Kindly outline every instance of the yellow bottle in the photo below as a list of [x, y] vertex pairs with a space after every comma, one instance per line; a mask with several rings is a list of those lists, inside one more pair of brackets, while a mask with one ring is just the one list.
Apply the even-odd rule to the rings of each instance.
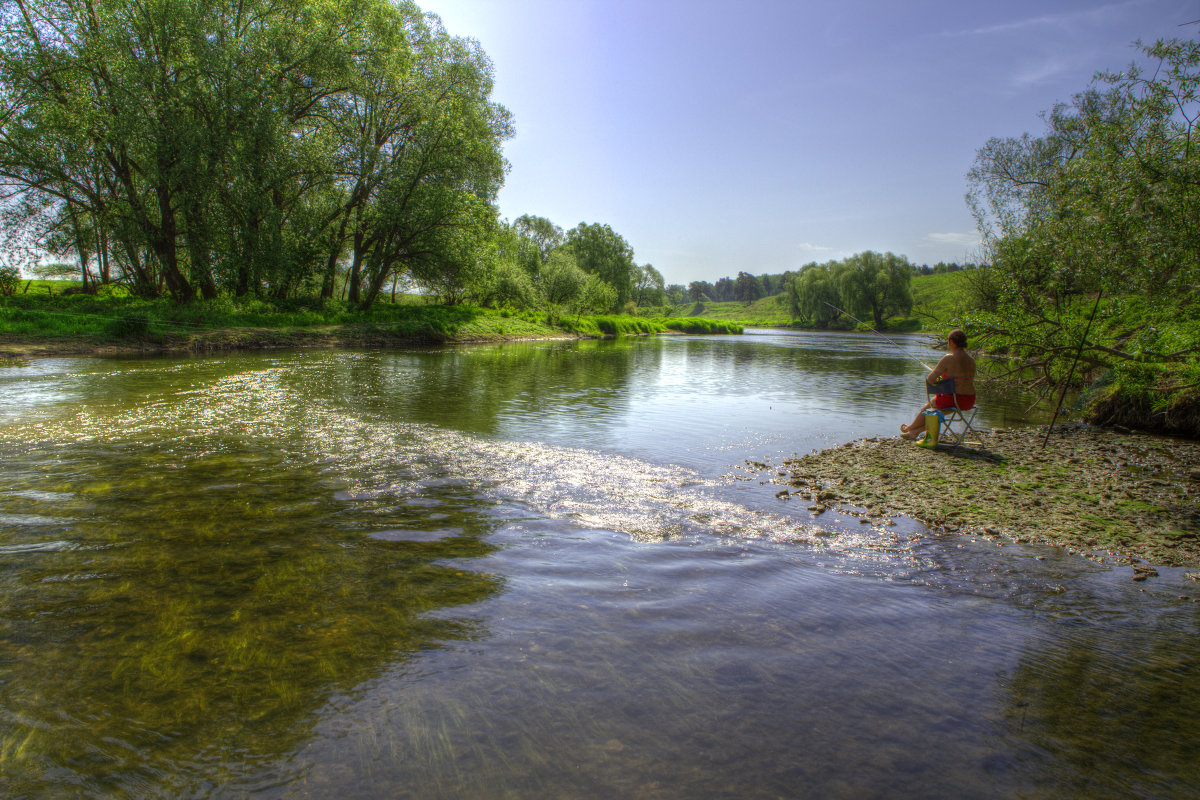
[[941, 419], [941, 413], [934, 411], [928, 411], [924, 413], [926, 425], [926, 436], [917, 442], [918, 446], [931, 448], [937, 446], [940, 431]]

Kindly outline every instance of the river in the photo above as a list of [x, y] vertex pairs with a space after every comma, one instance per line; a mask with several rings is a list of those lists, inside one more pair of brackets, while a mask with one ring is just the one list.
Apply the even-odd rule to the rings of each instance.
[[[748, 335], [517, 343], [372, 352], [320, 351], [145, 359], [50, 358], [0, 362], [0, 776], [5, 797], [349, 798], [1200, 797], [1200, 604], [1182, 600], [1182, 570], [1139, 585], [1125, 573], [1053, 550], [931, 534], [908, 520], [885, 528], [834, 511], [814, 519], [801, 503], [781, 500], [759, 464], [866, 436], [893, 435], [923, 401], [919, 360], [937, 357], [918, 336], [893, 344], [869, 335], [748, 331]], [[981, 385], [979, 419], [985, 427], [1043, 422], [1025, 398]]]

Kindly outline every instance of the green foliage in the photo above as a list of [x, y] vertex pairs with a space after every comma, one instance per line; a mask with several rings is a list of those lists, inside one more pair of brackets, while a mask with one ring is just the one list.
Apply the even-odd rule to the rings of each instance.
[[808, 264], [789, 281], [785, 294], [793, 318], [805, 324], [821, 328], [830, 327], [842, 317], [843, 310], [879, 328], [891, 317], [912, 312], [913, 301], [910, 286], [915, 270], [907, 258], [890, 253], [882, 254], [866, 251], [838, 262], [830, 262], [824, 265]]
[[783, 296], [776, 295], [762, 298], [748, 305], [739, 301], [698, 303], [690, 307], [672, 309], [664, 316], [677, 317], [681, 316], [694, 317], [702, 317], [714, 320], [725, 321], [746, 327], [783, 327], [788, 325], [790, 318], [785, 305]]
[[[915, 276], [910, 284], [913, 301], [913, 311], [926, 329], [942, 331], [952, 326], [952, 321], [961, 320], [964, 314], [973, 308], [975, 298], [974, 281], [979, 273], [973, 270], [960, 270]], [[895, 329], [895, 320], [888, 327]]]
[[0, 296], [10, 296], [15, 294], [21, 283], [21, 277], [20, 272], [17, 268], [9, 266], [2, 266], [0, 269]]
[[648, 318], [620, 315], [599, 315], [563, 320], [563, 327], [574, 332], [589, 335], [622, 336], [655, 334], [670, 331], [692, 334], [742, 334], [743, 326], [732, 322], [698, 318], [668, 318], [664, 317]]
[[580, 302], [587, 285], [588, 277], [578, 266], [572, 253], [562, 248], [552, 252], [541, 266], [537, 278], [537, 287], [551, 315], [561, 315], [565, 309], [577, 306]]
[[461, 302], [495, 263], [486, 257], [496, 220], [494, 200], [506, 170], [499, 144], [512, 133], [507, 110], [491, 101], [492, 67], [477, 43], [449, 36], [438, 21], [407, 0], [357, 0], [335, 5], [313, 0], [222, 0], [86, 3], [81, 0], [32, 0], [10, 15], [0, 46], [0, 180], [8, 186], [5, 227], [10, 247], [47, 241], [53, 250], [77, 254], [85, 282], [94, 262], [102, 281], [121, 280], [142, 297], [169, 293], [180, 303], [226, 293], [278, 298], [318, 295], [331, 300], [343, 260], [351, 302], [368, 308], [400, 272], [449, 302]]
[[475, 297], [482, 304], [497, 308], [510, 307], [520, 309], [531, 308], [538, 303], [538, 293], [530, 274], [514, 261], [505, 259], [497, 262], [495, 266], [486, 277], [486, 283]]
[[828, 328], [840, 315], [837, 306], [842, 302], [834, 273], [835, 263], [825, 265], [809, 264], [801, 269], [789, 283], [785, 295], [787, 299], [790, 313], [794, 319], [817, 328]]
[[587, 336], [617, 336], [662, 333], [668, 329], [692, 333], [741, 333], [741, 325], [716, 321], [627, 316], [588, 316], [582, 313], [564, 317], [553, 327], [532, 312], [495, 311], [463, 304], [443, 305], [423, 303], [377, 304], [365, 310], [347, 301], [283, 300], [223, 297], [181, 306], [165, 298], [152, 300], [116, 294], [29, 294], [6, 297], [0, 303], [0, 335], [14, 340], [70, 338], [102, 342], [148, 340], [167, 346], [184, 346], [195, 337], [215, 336], [214, 341], [268, 342], [307, 329], [338, 329], [343, 340], [358, 337], [371, 342], [394, 339], [459, 340], [490, 340], [504, 337], [561, 335], [564, 331]]
[[910, 313], [912, 306], [910, 285], [914, 270], [912, 265], [906, 258], [889, 253], [883, 254], [867, 251], [846, 259], [834, 273], [840, 296], [846, 308], [861, 317], [869, 315], [876, 327], [880, 327], [888, 317]]
[[71, 264], [59, 262], [51, 262], [34, 266], [31, 273], [45, 279], [59, 279], [57, 280], [78, 278], [80, 274], [80, 267], [76, 264]]
[[632, 300], [637, 306], [641, 307], [662, 305], [667, 302], [667, 295], [664, 278], [659, 271], [649, 264], [634, 267], [634, 283], [632, 293]]
[[1169, 406], [1190, 386], [1187, 377], [1200, 354], [1192, 323], [1200, 305], [1200, 196], [1200, 155], [1193, 140], [1195, 123], [1200, 117], [1200, 41], [1169, 40], [1139, 47], [1141, 61], [1118, 73], [1101, 73], [1090, 88], [1046, 113], [1044, 136], [990, 140], [979, 152], [971, 174], [971, 201], [991, 264], [972, 278], [975, 310], [963, 319], [990, 349], [1007, 352], [1027, 382], [1046, 391], [1070, 377], [1077, 383], [1110, 372], [1113, 397], [1133, 398], [1140, 392], [1160, 392]]
[[108, 326], [108, 334], [114, 338], [123, 339], [141, 338], [148, 334], [150, 327], [150, 315], [144, 311], [132, 311], [114, 319]]
[[605, 224], [595, 223], [589, 224], [581, 223], [566, 234], [564, 248], [574, 256], [577, 264], [585, 273], [597, 276], [615, 290], [615, 297], [610, 309], [622, 306], [632, 298], [635, 267], [633, 260], [633, 251], [626, 240]]
[[686, 318], [665, 318], [658, 320], [666, 329], [691, 334], [743, 334], [744, 326], [735, 322], [692, 317]]
[[596, 274], [588, 274], [585, 280], [582, 293], [576, 306], [576, 314], [586, 311], [596, 312], [603, 311], [616, 307], [619, 303], [619, 296], [617, 290], [605, 280]]
[[743, 271], [738, 273], [735, 282], [736, 299], [747, 304], [751, 303], [761, 298], [764, 294], [762, 284], [758, 278], [746, 272]]
[[118, 284], [104, 284], [96, 288], [96, 296], [103, 298], [127, 298], [131, 296], [129, 289], [125, 286]]

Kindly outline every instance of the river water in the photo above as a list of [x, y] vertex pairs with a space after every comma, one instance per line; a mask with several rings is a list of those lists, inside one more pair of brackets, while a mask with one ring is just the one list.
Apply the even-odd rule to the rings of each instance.
[[[933, 535], [908, 520], [886, 528], [776, 499], [769, 470], [748, 467], [865, 436], [892, 435], [923, 400], [919, 359], [938, 356], [916, 337], [895, 345], [872, 336], [751, 331], [748, 335], [522, 343], [373, 352], [260, 353], [184, 359], [37, 359], [0, 364], [0, 789], [8, 797], [525, 798], [1200, 797], [1200, 611], [1181, 569], [1139, 585], [1126, 569], [1103, 567], [1057, 551]], [[1035, 423], [1025, 400], [982, 385], [979, 418], [985, 427]]]

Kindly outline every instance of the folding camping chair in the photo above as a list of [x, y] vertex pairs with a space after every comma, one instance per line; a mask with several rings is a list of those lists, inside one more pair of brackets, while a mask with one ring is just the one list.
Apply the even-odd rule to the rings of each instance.
[[[935, 409], [923, 413], [934, 414], [939, 418], [939, 431], [937, 445], [945, 445], [952, 449], [963, 443], [968, 432], [974, 433], [976, 437], [981, 437], [980, 432], [972, 426], [978, 407], [974, 406], [967, 410], [960, 409], [954, 389], [954, 378], [945, 378], [933, 384], [926, 384], [929, 397], [938, 394], [948, 394], [954, 399], [953, 408]], [[982, 445], [982, 441], [977, 441], [973, 444]]]

